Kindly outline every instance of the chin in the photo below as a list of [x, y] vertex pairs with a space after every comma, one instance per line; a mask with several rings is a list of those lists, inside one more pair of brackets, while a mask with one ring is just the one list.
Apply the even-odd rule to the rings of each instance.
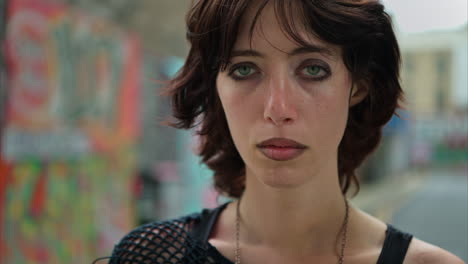
[[257, 178], [257, 181], [259, 181], [265, 185], [272, 188], [285, 189], [289, 189], [299, 187], [303, 185], [307, 182], [307, 175], [311, 175], [304, 172], [300, 171], [296, 168], [270, 168], [266, 169], [257, 169], [252, 176]]

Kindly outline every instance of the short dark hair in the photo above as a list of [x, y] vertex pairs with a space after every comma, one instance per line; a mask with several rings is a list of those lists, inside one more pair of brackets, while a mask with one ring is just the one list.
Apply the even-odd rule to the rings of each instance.
[[[369, 154], [375, 150], [381, 140], [382, 128], [394, 114], [403, 95], [399, 80], [400, 52], [392, 26], [391, 18], [384, 10], [384, 6], [376, 0], [262, 0], [250, 29], [251, 37], [257, 19], [268, 2], [274, 1], [275, 11], [284, 30], [296, 43], [303, 45], [308, 44], [298, 33], [297, 26], [292, 22], [293, 16], [297, 16], [309, 31], [325, 42], [339, 46], [342, 51], [342, 58], [347, 69], [351, 74], [354, 85], [361, 86], [368, 90], [367, 96], [359, 103], [350, 109], [346, 128], [338, 149], [338, 168], [339, 180], [342, 192], [346, 194], [352, 182], [356, 184], [356, 194], [359, 190], [359, 183], [355, 171]], [[206, 165], [214, 171], [214, 182], [216, 189], [226, 196], [239, 198], [245, 187], [245, 165], [233, 142], [216, 88], [217, 73], [225, 68], [237, 37], [242, 17], [255, 0], [197, 0], [192, 6], [187, 16], [187, 38], [191, 46], [188, 56], [183, 67], [171, 81], [168, 90], [171, 100], [174, 120], [170, 124], [176, 128], [189, 129], [197, 127], [197, 132], [202, 138], [199, 154]]]

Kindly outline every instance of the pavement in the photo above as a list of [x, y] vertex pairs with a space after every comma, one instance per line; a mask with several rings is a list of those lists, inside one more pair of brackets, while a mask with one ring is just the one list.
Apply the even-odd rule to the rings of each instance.
[[416, 170], [406, 170], [393, 175], [388, 176], [381, 180], [371, 184], [362, 184], [360, 191], [356, 197], [350, 199], [351, 203], [366, 212], [376, 217], [385, 222], [389, 222], [394, 212], [400, 208], [409, 198], [414, 193], [421, 189], [428, 177], [426, 171]]
[[351, 202], [363, 210], [387, 223], [391, 224], [403, 231], [411, 233], [415, 237], [444, 249], [458, 256], [468, 263], [468, 167], [455, 169], [451, 168], [433, 168], [425, 170], [412, 170], [390, 177], [371, 185], [363, 185], [361, 191]]

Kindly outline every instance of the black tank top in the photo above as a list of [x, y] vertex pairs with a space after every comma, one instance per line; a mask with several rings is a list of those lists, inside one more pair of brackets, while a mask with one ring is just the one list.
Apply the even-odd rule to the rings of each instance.
[[[410, 243], [413, 237], [411, 234], [403, 232], [399, 230], [390, 224], [387, 223], [386, 235], [382, 249], [376, 264], [402, 264], [406, 255]], [[192, 235], [203, 242], [207, 243], [214, 224], [220, 213], [227, 205], [226, 203], [214, 209], [205, 209], [201, 214], [201, 220], [193, 229]], [[223, 260], [223, 264], [232, 264], [232, 262], [223, 256], [213, 247], [213, 249], [218, 257]]]

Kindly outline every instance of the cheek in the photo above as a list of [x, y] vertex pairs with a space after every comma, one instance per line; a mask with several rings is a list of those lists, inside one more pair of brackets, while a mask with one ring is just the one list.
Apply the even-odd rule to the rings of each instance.
[[250, 151], [249, 144], [251, 138], [249, 133], [250, 129], [253, 125], [253, 121], [247, 119], [251, 116], [248, 112], [249, 108], [245, 103], [242, 103], [235, 98], [228, 98], [224, 97], [221, 99], [229, 130], [229, 132], [235, 146], [243, 160], [249, 159], [249, 155]]
[[253, 116], [249, 112], [253, 111], [249, 104], [250, 100], [245, 96], [242, 93], [236, 92], [236, 87], [231, 83], [233, 82], [223, 81], [219, 82], [219, 77], [217, 83], [218, 94], [226, 117], [230, 132], [235, 144], [238, 145], [237, 143], [246, 140], [248, 128], [252, 126], [252, 120], [248, 120]]
[[[347, 116], [348, 108], [348, 99], [346, 91], [337, 91], [323, 96], [319, 101], [319, 105], [318, 110], [322, 116], [328, 116], [327, 120], [333, 117], [338, 118]], [[334, 120], [329, 120], [332, 121]]]
[[255, 91], [256, 84], [251, 82], [243, 83], [238, 83], [226, 76], [220, 75], [217, 79], [217, 91], [229, 124], [231, 122], [233, 126], [237, 126], [237, 124], [244, 123], [248, 124], [254, 121], [254, 113], [258, 114], [261, 109], [261, 99]]
[[333, 89], [329, 87], [328, 92], [317, 95], [317, 102], [313, 110], [313, 115], [306, 115], [310, 118], [308, 122], [314, 125], [314, 131], [318, 131], [319, 138], [327, 139], [330, 143], [337, 144], [341, 141], [346, 126], [348, 115], [348, 109], [349, 111], [347, 89], [343, 89], [345, 86], [341, 84], [334, 87], [339, 87], [342, 89]]
[[320, 122], [323, 126], [329, 128], [323, 131], [329, 133], [341, 138], [342, 135], [346, 126], [347, 119], [348, 113], [348, 108], [346, 107], [347, 103], [346, 101], [337, 102], [336, 100], [332, 100], [330, 103], [319, 108], [318, 113], [321, 117], [321, 122]]

